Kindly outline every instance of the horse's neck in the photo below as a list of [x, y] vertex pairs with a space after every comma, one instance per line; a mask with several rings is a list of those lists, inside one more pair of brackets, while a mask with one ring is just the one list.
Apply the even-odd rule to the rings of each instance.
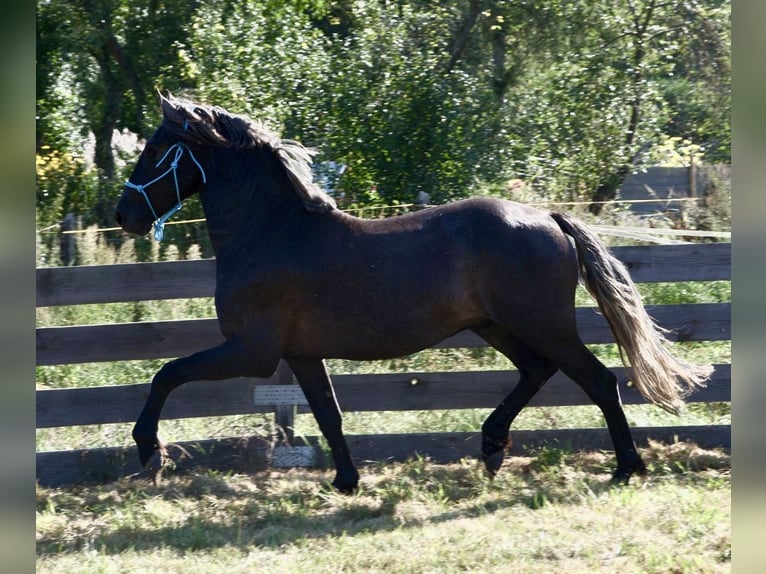
[[216, 255], [233, 252], [240, 252], [244, 249], [254, 249], [295, 221], [295, 218], [304, 215], [300, 200], [292, 189], [285, 188], [286, 178], [268, 169], [260, 169], [250, 166], [240, 170], [232, 169], [211, 174], [207, 186], [202, 192], [201, 199], [207, 222], [208, 231]]

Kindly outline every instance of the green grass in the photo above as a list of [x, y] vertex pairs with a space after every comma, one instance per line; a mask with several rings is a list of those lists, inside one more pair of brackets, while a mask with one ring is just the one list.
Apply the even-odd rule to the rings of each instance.
[[488, 480], [474, 460], [438, 465], [422, 459], [399, 464], [378, 464], [362, 468], [361, 490], [353, 496], [342, 496], [324, 487], [333, 476], [330, 471], [306, 470], [271, 471], [248, 475], [202, 472], [170, 477], [158, 487], [127, 479], [107, 485], [62, 489], [37, 488], [37, 571], [42, 573], [151, 572], [305, 572], [557, 572], [728, 572], [730, 568], [730, 461], [728, 455], [681, 443], [669, 446], [652, 445], [641, 451], [650, 468], [650, 476], [625, 487], [610, 487], [608, 471], [611, 456], [601, 453], [576, 454], [549, 448], [527, 456], [510, 458], [494, 481]]

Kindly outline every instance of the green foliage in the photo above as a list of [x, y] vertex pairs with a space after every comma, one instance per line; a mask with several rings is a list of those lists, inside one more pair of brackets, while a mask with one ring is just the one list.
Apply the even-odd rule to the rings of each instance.
[[700, 165], [704, 154], [704, 150], [701, 146], [690, 141], [677, 136], [675, 137], [665, 137], [654, 147], [648, 155], [649, 160], [653, 165], [669, 167], [689, 167], [692, 163]]
[[61, 237], [57, 232], [59, 224], [68, 213], [86, 213], [86, 219], [83, 223], [88, 224], [87, 215], [97, 196], [98, 184], [97, 173], [85, 163], [84, 159], [65, 151], [46, 149], [36, 156], [36, 193], [37, 197], [36, 224], [37, 230], [42, 232], [37, 235], [39, 249], [46, 253], [45, 258], [41, 253], [38, 257], [38, 264], [49, 265], [58, 263], [57, 251]]
[[469, 195], [476, 179], [499, 173], [503, 158], [494, 154], [498, 147], [492, 124], [494, 107], [490, 90], [463, 70], [448, 70], [446, 45], [453, 12], [445, 6], [431, 6], [428, 11], [417, 11], [414, 6], [402, 5], [393, 10], [375, 3], [354, 2], [349, 20], [354, 23], [348, 34], [332, 43], [332, 65], [325, 90], [327, 115], [317, 142], [326, 157], [345, 163], [349, 168], [342, 181], [351, 202], [365, 204], [381, 200], [385, 203], [414, 201], [419, 192], [429, 193], [431, 202], [438, 203]]
[[[319, 30], [311, 26], [309, 19], [300, 3], [257, 2], [250, 1], [241, 3], [219, 2], [204, 3], [193, 15], [190, 24], [191, 32], [187, 41], [175, 44], [181, 66], [172, 73], [180, 75], [198, 98], [262, 120], [277, 128], [286, 124], [297, 126], [306, 138], [316, 118], [311, 116], [322, 89], [321, 82], [327, 72], [326, 40]], [[166, 86], [172, 80], [168, 76]]]
[[78, 157], [69, 153], [55, 150], [43, 149], [43, 153], [36, 156], [37, 196], [36, 222], [38, 229], [49, 227], [60, 222], [65, 214], [80, 207], [91, 205], [96, 196], [97, 178], [95, 172], [87, 166], [82, 157]]
[[[348, 0], [165, 2], [38, 2], [38, 148], [82, 158], [89, 131], [95, 136], [94, 159], [100, 183], [91, 219], [110, 224], [111, 204], [122, 177], [113, 147], [114, 130], [128, 129], [146, 138], [156, 127], [160, 114], [154, 95], [157, 89], [168, 89], [258, 117], [290, 137], [319, 148], [321, 158], [342, 162], [350, 168], [340, 181], [348, 203], [361, 206], [412, 202], [420, 191], [428, 193], [433, 204], [491, 190], [503, 194], [507, 179], [522, 179], [539, 197], [589, 200], [599, 185], [616, 183], [656, 143], [678, 138], [697, 147], [705, 161], [729, 161], [730, 91], [730, 2], [717, 0], [627, 3], [599, 2], [399, 2]], [[186, 215], [199, 217], [199, 204], [192, 204]], [[82, 202], [77, 212], [85, 215], [89, 206]]]
[[664, 304], [682, 304], [727, 302], [731, 301], [731, 281], [708, 281], [706, 282], [645, 283], [637, 285], [645, 304], [649, 305]]
[[588, 199], [604, 175], [616, 165], [628, 162], [631, 151], [623, 145], [624, 136], [626, 88], [623, 80], [614, 69], [580, 63], [564, 62], [539, 71], [532, 81], [514, 92], [512, 111], [514, 119], [513, 133], [519, 136], [514, 139], [512, 167], [514, 176], [533, 186], [538, 195], [548, 199], [571, 201]]

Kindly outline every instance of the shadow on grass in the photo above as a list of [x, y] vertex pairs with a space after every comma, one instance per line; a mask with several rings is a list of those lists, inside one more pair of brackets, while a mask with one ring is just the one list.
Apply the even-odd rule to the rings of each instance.
[[[303, 539], [322, 539], [419, 527], [425, 524], [478, 516], [517, 506], [535, 510], [551, 505], [575, 505], [616, 488], [610, 482], [611, 453], [573, 453], [547, 447], [524, 457], [510, 457], [497, 477], [490, 482], [474, 459], [454, 464], [435, 464], [422, 458], [399, 464], [374, 464], [365, 468], [359, 493], [348, 496], [337, 494], [328, 487], [332, 472], [313, 470], [269, 471], [247, 476], [200, 470], [185, 476], [170, 477], [159, 488], [143, 482], [124, 480], [104, 486], [73, 489], [38, 489], [38, 525], [37, 554], [74, 553], [87, 548], [105, 554], [170, 548], [181, 553], [232, 546], [246, 552], [254, 546], [276, 549]], [[704, 451], [686, 443], [667, 447], [652, 445], [642, 451], [651, 471], [648, 479], [634, 481], [640, 489], [661, 483], [708, 485], [714, 472], [725, 482], [731, 465], [728, 454], [718, 451]]]

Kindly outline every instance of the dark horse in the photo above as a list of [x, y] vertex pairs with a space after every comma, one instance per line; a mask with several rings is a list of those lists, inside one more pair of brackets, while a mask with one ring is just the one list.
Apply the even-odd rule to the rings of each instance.
[[161, 409], [170, 392], [187, 381], [271, 376], [282, 358], [289, 364], [332, 451], [337, 474], [332, 484], [342, 492], [356, 489], [359, 477], [342, 432], [341, 415], [324, 359], [376, 360], [412, 354], [468, 328], [512, 360], [521, 375], [517, 384], [483, 423], [481, 455], [491, 476], [501, 467], [512, 421], [544, 383], [559, 369], [578, 384], [603, 412], [616, 453], [615, 481], [626, 482], [632, 474], [646, 472], [625, 418], [615, 376], [583, 345], [576, 328], [574, 297], [579, 276], [596, 300], [632, 370], [634, 383], [648, 400], [677, 413], [684, 395], [705, 382], [712, 370], [674, 359], [664, 348], [664, 337], [651, 321], [625, 268], [581, 222], [564, 213], [551, 213], [500, 199], [474, 198], [382, 220], [363, 220], [344, 213], [311, 180], [311, 151], [292, 141], [283, 140], [255, 121], [222, 109], [168, 96], [161, 98], [163, 122], [146, 145], [116, 208], [116, 220], [125, 231], [143, 236], [155, 225], [155, 237], [160, 240], [164, 223], [188, 197], [199, 191], [216, 257], [216, 310], [225, 343], [164, 364], [153, 379], [150, 394], [132, 432], [144, 466], [158, 453], [161, 461], [167, 454], [157, 434]]

